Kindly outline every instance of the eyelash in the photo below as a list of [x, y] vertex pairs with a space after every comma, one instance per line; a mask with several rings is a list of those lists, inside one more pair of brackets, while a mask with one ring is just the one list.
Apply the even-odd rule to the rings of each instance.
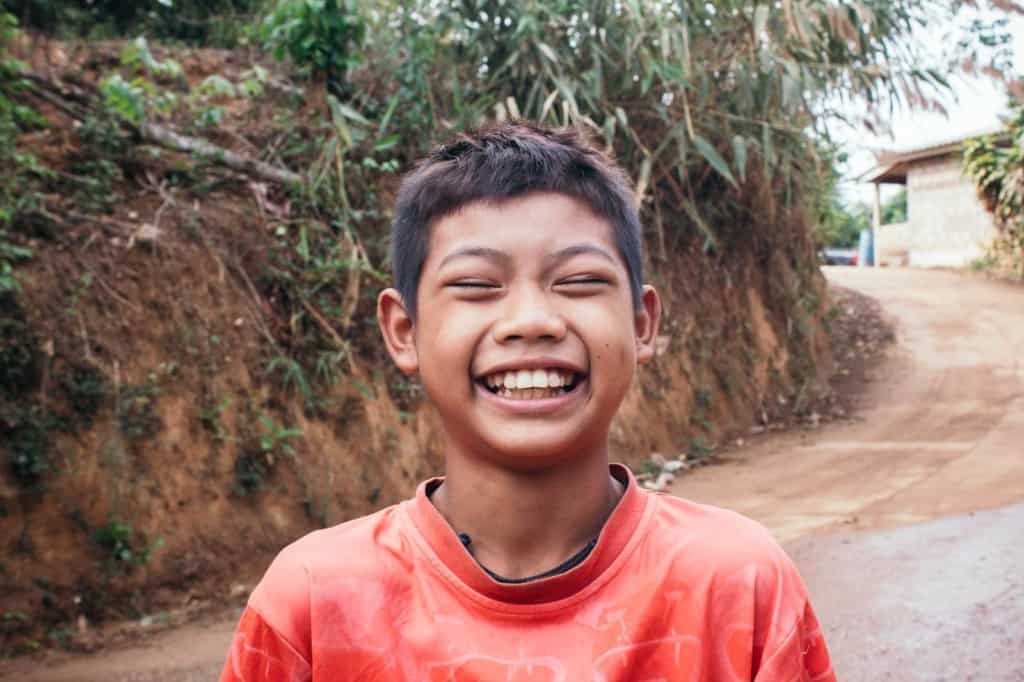
[[448, 286], [457, 288], [474, 289], [493, 289], [500, 288], [500, 286], [489, 282], [473, 280], [467, 281], [458, 281], [450, 283]]
[[[500, 289], [501, 285], [481, 280], [462, 280], [449, 283], [447, 286], [459, 289], [479, 290]], [[572, 278], [556, 282], [554, 286], [591, 285], [601, 285], [609, 283], [607, 279], [599, 277], [581, 277], [579, 278]]]
[[585, 284], [606, 284], [608, 280], [598, 277], [583, 277], [579, 278], [573, 278], [556, 283], [562, 285]]

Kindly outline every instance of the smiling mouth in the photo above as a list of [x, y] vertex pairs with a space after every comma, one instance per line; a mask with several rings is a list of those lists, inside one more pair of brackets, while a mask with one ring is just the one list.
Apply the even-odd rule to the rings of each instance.
[[478, 381], [491, 393], [502, 397], [520, 400], [532, 400], [556, 397], [570, 392], [577, 387], [585, 375], [560, 368], [551, 368], [547, 369], [527, 369], [496, 372], [483, 377]]

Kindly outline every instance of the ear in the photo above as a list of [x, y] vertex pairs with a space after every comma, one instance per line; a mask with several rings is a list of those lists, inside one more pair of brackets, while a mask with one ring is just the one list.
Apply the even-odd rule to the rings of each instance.
[[648, 362], [654, 357], [657, 334], [661, 313], [661, 303], [660, 298], [655, 289], [649, 285], [645, 285], [642, 290], [640, 309], [635, 312], [634, 327], [636, 342], [638, 364], [644, 364]]
[[407, 374], [418, 371], [418, 355], [415, 344], [415, 328], [413, 320], [399, 292], [391, 287], [382, 291], [378, 298], [377, 313], [378, 323], [388, 351], [399, 370]]

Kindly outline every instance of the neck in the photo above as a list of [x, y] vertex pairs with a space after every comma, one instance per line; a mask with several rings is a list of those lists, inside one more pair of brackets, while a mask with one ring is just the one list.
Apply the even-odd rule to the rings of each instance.
[[540, 574], [558, 565], [580, 550], [597, 535], [623, 493], [623, 485], [609, 475], [606, 450], [587, 458], [536, 472], [513, 471], [479, 458], [462, 458], [451, 452], [447, 458], [445, 482], [432, 494], [431, 501], [456, 532], [468, 534], [472, 540], [473, 553], [478, 561], [492, 571], [506, 578], [521, 578]]

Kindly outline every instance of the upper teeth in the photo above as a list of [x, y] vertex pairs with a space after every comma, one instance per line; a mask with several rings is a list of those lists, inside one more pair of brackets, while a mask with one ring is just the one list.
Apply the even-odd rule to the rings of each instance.
[[572, 381], [574, 373], [570, 371], [561, 369], [536, 369], [532, 370], [522, 369], [523, 370], [499, 372], [489, 375], [485, 378], [487, 385], [493, 388], [521, 389], [530, 388], [540, 388], [559, 387], [569, 385]]

